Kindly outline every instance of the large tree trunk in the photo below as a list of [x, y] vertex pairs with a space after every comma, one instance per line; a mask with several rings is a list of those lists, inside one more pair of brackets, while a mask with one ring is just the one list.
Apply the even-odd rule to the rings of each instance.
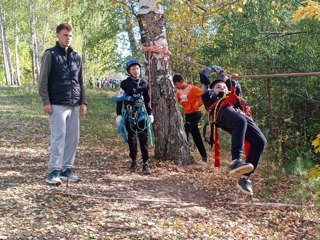
[[[194, 163], [194, 160], [190, 153], [181, 114], [177, 102], [174, 86], [171, 77], [170, 67], [168, 62], [168, 58], [159, 53], [151, 52], [147, 52], [146, 55], [147, 75], [149, 78], [149, 83], [151, 90], [152, 107], [154, 111], [155, 121], [153, 125], [155, 137], [155, 157], [158, 159], [168, 159], [172, 160], [177, 164], [189, 164]], [[159, 10], [158, 1], [152, 0], [139, 0], [139, 13], [138, 18], [141, 35], [141, 40], [143, 45], [148, 47], [153, 46], [167, 47], [165, 23], [163, 12]]]
[[14, 77], [12, 61], [10, 53], [10, 47], [7, 40], [6, 31], [6, 19], [5, 14], [4, 3], [2, 0], [1, 4], [2, 4], [1, 8], [0, 19], [0, 27], [2, 44], [3, 56], [4, 64], [4, 68], [6, 80], [6, 84], [9, 85], [16, 85], [15, 79]]
[[31, 43], [32, 59], [32, 68], [33, 84], [36, 85], [40, 68], [39, 64], [40, 66], [38, 55], [38, 48], [37, 39], [35, 31], [35, 27], [34, 10], [34, 0], [30, 0], [30, 25], [31, 37], [32, 45]]
[[18, 48], [19, 42], [18, 36], [19, 32], [17, 16], [18, 1], [16, 0], [15, 1], [15, 6], [14, 15], [15, 23], [14, 40], [15, 57], [16, 73], [16, 77], [17, 85], [20, 86], [21, 86], [21, 77], [20, 69]]

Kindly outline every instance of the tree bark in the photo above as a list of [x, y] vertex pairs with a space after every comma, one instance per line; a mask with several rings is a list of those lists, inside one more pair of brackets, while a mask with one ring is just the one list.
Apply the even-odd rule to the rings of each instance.
[[38, 54], [38, 48], [37, 39], [35, 31], [35, 27], [34, 10], [34, 0], [30, 0], [30, 14], [29, 19], [30, 17], [30, 27], [31, 37], [32, 43], [31, 42], [32, 59], [32, 68], [33, 84], [36, 85], [38, 77], [39, 72], [40, 70], [40, 66]]
[[[153, 126], [155, 138], [155, 159], [168, 159], [173, 160], [176, 164], [181, 165], [190, 164], [194, 163], [194, 159], [190, 153], [184, 128], [183, 121], [178, 105], [175, 91], [173, 83], [171, 79], [171, 73], [168, 58], [159, 53], [151, 52], [145, 52], [147, 74], [151, 91], [151, 98], [155, 119]], [[159, 6], [158, 1], [150, 0], [139, 0], [139, 9], [138, 19], [141, 36], [141, 41], [143, 45], [148, 47], [153, 46], [158, 46], [167, 48], [166, 32], [164, 15]]]
[[1, 4], [2, 2], [0, 17], [0, 27], [2, 44], [3, 56], [4, 64], [4, 68], [6, 80], [6, 84], [9, 85], [16, 85], [15, 79], [14, 76], [12, 61], [10, 53], [10, 47], [7, 40], [6, 29], [6, 19], [5, 14], [4, 3], [2, 0]]
[[[134, 22], [134, 17], [129, 11], [125, 9], [126, 30], [127, 31], [130, 45], [131, 53], [132, 51], [132, 56], [137, 56], [138, 52], [137, 43], [134, 34], [134, 28], [133, 30]], [[130, 9], [132, 8], [132, 5], [130, 0], [126, 0], [127, 7]]]
[[18, 86], [21, 86], [21, 77], [20, 68], [19, 55], [18, 51], [19, 41], [18, 34], [19, 36], [19, 28], [18, 24], [17, 15], [18, 2], [19, 1], [15, 0], [15, 6], [14, 15], [15, 23], [14, 40], [15, 58], [16, 76], [16, 81]]

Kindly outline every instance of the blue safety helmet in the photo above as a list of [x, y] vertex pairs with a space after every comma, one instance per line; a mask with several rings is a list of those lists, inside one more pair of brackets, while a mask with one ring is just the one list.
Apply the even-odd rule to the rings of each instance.
[[134, 65], [138, 65], [141, 69], [141, 64], [136, 59], [132, 59], [128, 61], [126, 65], [126, 69], [129, 74], [129, 70], [130, 66]]

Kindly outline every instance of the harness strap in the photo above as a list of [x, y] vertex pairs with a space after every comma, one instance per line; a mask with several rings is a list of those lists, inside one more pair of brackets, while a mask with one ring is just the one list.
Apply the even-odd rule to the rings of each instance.
[[114, 102], [127, 100], [128, 101], [129, 101], [133, 98], [130, 96], [125, 96], [121, 97], [118, 97], [112, 98], [113, 103]]
[[[247, 102], [243, 102], [241, 106], [241, 98], [235, 94], [235, 87], [232, 87], [231, 90], [230, 94], [227, 96], [226, 94], [214, 104], [213, 103], [210, 107], [214, 108], [213, 120], [211, 116], [209, 118], [214, 124], [214, 139], [215, 137], [214, 146], [214, 167], [220, 167], [220, 151], [221, 153], [220, 147], [220, 143], [217, 126], [215, 124], [219, 113], [222, 108], [226, 106], [233, 107], [236, 102], [241, 109], [241, 110], [245, 110], [245, 114], [251, 117], [251, 113], [250, 108], [246, 105], [245, 105], [247, 108], [245, 109], [243, 108], [245, 103]], [[248, 157], [249, 150], [250, 148], [250, 143], [246, 141], [244, 143], [246, 157]]]
[[[122, 118], [118, 128], [117, 130], [117, 134], [121, 134], [125, 142], [128, 143], [128, 138], [126, 134], [125, 128], [125, 124], [128, 119], [130, 126], [130, 127], [133, 132], [134, 130], [132, 124], [133, 120], [133, 119], [137, 121], [136, 123], [136, 127], [137, 129], [135, 131], [139, 133], [143, 131], [147, 128], [148, 128], [149, 137], [150, 141], [150, 145], [152, 146], [154, 145], [152, 135], [151, 124], [148, 119], [148, 116], [146, 112], [142, 107], [139, 107], [137, 115], [138, 116], [140, 117], [136, 118], [135, 116], [132, 116], [132, 109], [130, 110], [123, 110]], [[141, 128], [140, 127], [138, 123], [144, 120], [146, 124]]]
[[152, 135], [151, 124], [149, 121], [148, 125], [148, 129], [150, 141], [150, 145], [153, 146], [154, 145]]
[[119, 125], [117, 132], [117, 134], [121, 134], [124, 139], [125, 142], [128, 143], [128, 138], [126, 134], [125, 128], [124, 127], [126, 119], [128, 114], [126, 110], [123, 111], [123, 116]]

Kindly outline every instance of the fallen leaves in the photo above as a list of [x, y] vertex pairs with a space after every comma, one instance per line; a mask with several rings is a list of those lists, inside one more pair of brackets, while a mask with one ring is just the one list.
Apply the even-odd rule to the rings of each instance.
[[[320, 235], [319, 222], [319, 212], [314, 208], [305, 208], [299, 209], [267, 204], [271, 202], [282, 202], [289, 197], [289, 192], [292, 186], [299, 186], [300, 182], [291, 177], [263, 177], [257, 173], [253, 178], [255, 195], [254, 200], [241, 196], [235, 189], [235, 181], [227, 176], [227, 162], [223, 162], [220, 170], [214, 169], [211, 160], [206, 164], [198, 160], [195, 165], [182, 167], [166, 162], [151, 161], [151, 166], [154, 172], [149, 177], [141, 174], [141, 161], [137, 173], [130, 173], [128, 169], [130, 162], [125, 144], [115, 139], [106, 139], [103, 145], [91, 135], [85, 135], [85, 144], [80, 146], [77, 154], [76, 171], [84, 180], [78, 183], [70, 183], [68, 190], [65, 185], [54, 187], [45, 185], [44, 180], [47, 169], [48, 151], [47, 146], [48, 140], [47, 119], [41, 118], [26, 121], [22, 128], [22, 121], [17, 117], [13, 120], [0, 115], [0, 183], [0, 239], [121, 239], [271, 239], [315, 239]], [[35, 129], [35, 134], [29, 134]]]

